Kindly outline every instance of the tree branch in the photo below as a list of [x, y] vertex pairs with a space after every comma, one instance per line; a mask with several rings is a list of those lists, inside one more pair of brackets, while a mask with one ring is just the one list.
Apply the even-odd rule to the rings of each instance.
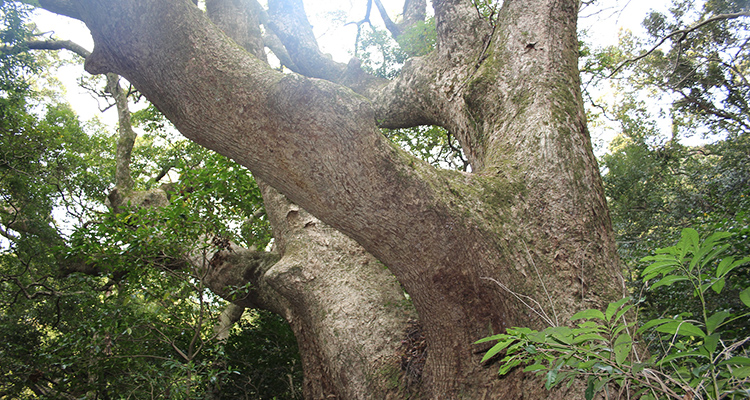
[[359, 62], [354, 59], [347, 64], [339, 63], [320, 51], [311, 26], [307, 19], [301, 0], [271, 0], [269, 3], [268, 20], [264, 23], [283, 45], [286, 51], [282, 51], [273, 37], [268, 37], [268, 44], [275, 47], [274, 53], [280, 56], [280, 61], [293, 71], [308, 77], [323, 79], [346, 86], [360, 94], [370, 97], [370, 92], [374, 91], [385, 85], [387, 81], [365, 73], [359, 66]]
[[391, 33], [394, 38], [398, 38], [403, 32], [401, 28], [390, 19], [385, 8], [380, 0], [370, 0], [374, 2], [377, 8], [386, 27]]
[[[132, 127], [131, 122], [131, 114], [129, 110], [127, 95], [122, 89], [119, 83], [119, 76], [108, 72], [106, 91], [114, 98], [118, 114], [118, 130], [119, 136], [116, 151], [116, 169], [115, 173], [116, 181], [116, 188], [122, 196], [126, 196], [133, 188], [134, 184], [130, 168], [132, 151], [137, 136]], [[112, 207], [118, 208], [119, 204], [112, 204]]]
[[296, 72], [306, 76], [324, 79], [337, 82], [346, 70], [346, 66], [336, 62], [321, 52], [312, 30], [312, 27], [307, 19], [303, 5], [300, 0], [270, 0], [269, 4], [268, 17], [269, 15], [268, 25], [284, 45], [294, 64], [297, 68]]
[[[251, 251], [233, 245], [229, 250], [216, 251], [204, 268], [202, 282], [213, 292], [226, 300], [243, 308], [255, 308], [269, 310], [280, 315], [286, 315], [285, 307], [281, 305], [279, 297], [263, 278], [266, 273], [279, 260], [280, 256], [274, 253]], [[192, 264], [198, 266], [203, 264], [194, 260]]]
[[435, 11], [438, 51], [445, 60], [451, 60], [456, 59], [455, 63], [461, 59], [474, 58], [467, 54], [467, 50], [475, 51], [475, 44], [477, 40], [486, 40], [492, 30], [491, 25], [478, 14], [475, 6], [470, 0], [434, 0], [433, 5]]
[[420, 21], [425, 21], [426, 15], [426, 0], [406, 0], [404, 3], [402, 21], [399, 25], [402, 31], [412, 26], [416, 23]]
[[750, 16], [750, 11], [743, 11], [741, 12], [726, 14], [719, 14], [705, 20], [697, 22], [691, 26], [683, 29], [677, 30], [665, 36], [660, 40], [649, 50], [637, 57], [625, 60], [620, 65], [615, 68], [608, 78], [611, 78], [622, 69], [625, 65], [639, 61], [650, 55], [660, 47], [666, 41], [676, 36], [679, 36], [675, 43], [680, 43], [685, 40], [688, 34], [710, 23], [722, 20], [738, 18], [744, 16]]
[[90, 55], [90, 51], [70, 40], [46, 40], [44, 41], [30, 41], [25, 43], [28, 48], [34, 50], [61, 50], [63, 49], [68, 50], [76, 54], [85, 59]]
[[216, 338], [219, 342], [225, 342], [229, 336], [231, 328], [233, 327], [235, 323], [239, 321], [245, 311], [244, 307], [229, 302], [222, 312], [219, 317], [219, 323], [215, 326], [214, 330]]

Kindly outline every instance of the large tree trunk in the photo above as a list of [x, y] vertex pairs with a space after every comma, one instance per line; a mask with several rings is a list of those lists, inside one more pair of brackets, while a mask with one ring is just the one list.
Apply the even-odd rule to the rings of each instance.
[[[564, 398], [565, 393], [546, 393], [539, 383], [518, 373], [497, 380], [494, 367], [480, 366], [481, 349], [471, 343], [508, 327], [565, 323], [573, 312], [611, 300], [620, 286], [613, 238], [598, 171], [586, 128], [577, 73], [576, 0], [505, 1], [495, 20], [483, 19], [469, 0], [434, 0], [439, 45], [432, 54], [409, 61], [397, 79], [386, 83], [358, 71], [356, 62], [340, 66], [319, 55], [299, 1], [269, 1], [269, 27], [284, 45], [296, 71], [317, 79], [271, 70], [264, 61], [246, 50], [256, 42], [249, 40], [238, 46], [188, 0], [39, 0], [46, 8], [84, 20], [91, 30], [96, 46], [85, 67], [92, 73], [114, 72], [125, 76], [189, 138], [247, 166], [255, 176], [284, 195], [263, 191], [282, 254], [280, 261], [260, 271], [269, 290], [258, 301], [286, 316], [297, 334], [306, 369], [308, 397], [382, 398], [390, 375], [382, 373], [402, 339], [408, 313], [398, 313], [400, 289], [375, 259], [385, 264], [411, 298], [428, 342], [421, 392], [430, 398]], [[459, 139], [474, 169], [471, 174], [437, 170], [395, 148], [380, 133], [378, 127], [406, 127], [420, 124], [442, 125]], [[517, 295], [530, 296], [540, 305], [533, 310], [517, 300]], [[218, 258], [218, 266], [241, 253]], [[287, 198], [316, 216], [285, 202]], [[329, 267], [347, 254], [352, 257]]]

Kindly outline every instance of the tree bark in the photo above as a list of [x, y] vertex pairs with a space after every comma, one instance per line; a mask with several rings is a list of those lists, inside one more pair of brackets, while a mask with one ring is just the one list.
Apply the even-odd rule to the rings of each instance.
[[[382, 380], [373, 378], [387, 371], [397, 371], [396, 354], [400, 341], [398, 336], [406, 329], [407, 321], [416, 317], [412, 305], [405, 301], [402, 290], [393, 276], [373, 257], [352, 240], [331, 228], [290, 202], [273, 188], [258, 180], [264, 200], [264, 204], [274, 233], [275, 249], [282, 257], [273, 267], [251, 281], [273, 287], [274, 293], [264, 295], [265, 299], [283, 299], [284, 308], [275, 310], [290, 322], [300, 346], [305, 377], [304, 387], [308, 397], [352, 399], [379, 397], [384, 398], [396, 388], [383, 384]], [[220, 29], [251, 54], [265, 61], [263, 42], [258, 25], [262, 12], [256, 2], [239, 2], [228, 0], [208, 0], [206, 4], [208, 16]], [[235, 270], [238, 263], [230, 262], [231, 269]]]
[[[546, 393], [538, 382], [517, 373], [498, 381], [494, 369], [478, 364], [483, 348], [471, 346], [474, 341], [514, 325], [541, 327], [545, 321], [515, 298], [513, 293], [533, 297], [553, 323], [564, 324], [577, 309], [602, 305], [617, 293], [620, 286], [613, 237], [598, 171], [585, 124], [577, 69], [576, 0], [505, 1], [495, 20], [484, 19], [469, 0], [434, 0], [439, 44], [433, 53], [410, 61], [394, 81], [387, 83], [366, 76], [352, 63], [343, 68], [319, 59], [301, 18], [301, 2], [271, 2], [270, 25], [282, 41], [299, 71], [318, 79], [270, 70], [264, 61], [236, 44], [188, 0], [40, 0], [41, 4], [81, 18], [91, 30], [96, 45], [85, 66], [90, 73], [115, 72], [127, 78], [189, 138], [248, 167], [254, 175], [284, 195], [265, 195], [266, 205], [278, 200], [278, 209], [269, 209], [282, 258], [262, 275], [283, 300], [280, 308], [300, 339], [308, 397], [377, 398], [386, 381], [373, 361], [393, 354], [408, 315], [398, 315], [391, 305], [400, 289], [375, 259], [385, 264], [412, 299], [428, 343], [421, 393], [429, 398], [566, 398], [564, 391]], [[435, 169], [397, 149], [380, 134], [378, 127], [405, 127], [428, 123], [443, 126], [458, 138], [473, 166], [470, 174]], [[282, 202], [287, 198], [316, 217]], [[331, 269], [339, 254], [352, 256]]]

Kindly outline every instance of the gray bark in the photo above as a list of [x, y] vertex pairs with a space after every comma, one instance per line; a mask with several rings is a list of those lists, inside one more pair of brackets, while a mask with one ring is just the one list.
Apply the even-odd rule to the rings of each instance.
[[[383, 370], [397, 370], [398, 361], [396, 355], [400, 343], [399, 336], [406, 328], [407, 320], [416, 316], [394, 277], [373, 257], [352, 240], [331, 228], [294, 204], [260, 180], [265, 206], [274, 234], [276, 252], [283, 257], [248, 281], [273, 288], [256, 297], [256, 304], [274, 302], [281, 303], [285, 306], [272, 308], [289, 321], [298, 339], [305, 373], [304, 387], [308, 397], [352, 399], [384, 397], [393, 389], [374, 377], [383, 374]], [[226, 0], [209, 0], [206, 4], [209, 17], [227, 34], [250, 53], [265, 61], [263, 43], [258, 24], [261, 10], [254, 5], [249, 6]], [[228, 254], [224, 265], [211, 271], [211, 276], [226, 277], [219, 269], [237, 270], [243, 263], [236, 254]], [[242, 277], [235, 282], [242, 284]], [[256, 295], [262, 291], [252, 290]]]

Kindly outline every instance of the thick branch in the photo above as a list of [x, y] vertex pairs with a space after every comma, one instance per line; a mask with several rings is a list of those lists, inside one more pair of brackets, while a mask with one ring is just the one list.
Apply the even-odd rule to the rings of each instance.
[[389, 31], [395, 38], [399, 37], [403, 31], [389, 17], [385, 8], [380, 0], [373, 0], [377, 8], [386, 27]]
[[[369, 92], [376, 90], [386, 84], [386, 80], [364, 73], [359, 66], [358, 61], [353, 60], [348, 65], [336, 62], [328, 55], [321, 52], [305, 13], [301, 0], [273, 0], [269, 2], [268, 20], [263, 22], [283, 45], [283, 51], [273, 36], [268, 37], [268, 43], [283, 63], [293, 71], [308, 77], [319, 78], [344, 85], [359, 93], [369, 97]], [[286, 57], [290, 58], [284, 61]]]
[[294, 64], [297, 68], [296, 72], [306, 76], [324, 79], [337, 82], [346, 69], [345, 65], [335, 62], [328, 56], [320, 52], [318, 44], [304, 10], [304, 7], [301, 0], [270, 0], [269, 5], [269, 26], [282, 42], [290, 55]]
[[412, 26], [416, 23], [420, 21], [425, 21], [426, 15], [426, 0], [405, 0], [403, 10], [402, 20], [399, 25], [402, 31]]
[[[212, 291], [226, 300], [244, 308], [258, 308], [272, 311], [280, 315], [287, 315], [287, 309], [279, 303], [280, 297], [266, 282], [264, 276], [267, 272], [280, 259], [278, 254], [263, 252], [256, 252], [234, 246], [229, 250], [223, 250], [215, 253], [209, 264], [202, 281]], [[203, 266], [203, 262], [193, 262], [194, 265]]]
[[[119, 81], [119, 76], [108, 72], [107, 77], [107, 92], [111, 94], [114, 99], [118, 113], [118, 131], [119, 135], [116, 154], [116, 169], [115, 173], [116, 183], [116, 188], [122, 195], [126, 195], [133, 189], [134, 181], [132, 177], [130, 168], [132, 151], [135, 143], [136, 135], [131, 124], [131, 115], [129, 109], [127, 96], [120, 86]], [[113, 208], [119, 206], [119, 204], [112, 204]]]
[[[85, 65], [92, 74], [110, 71], [121, 72], [153, 102], [188, 137], [249, 167], [253, 173], [287, 195], [293, 201], [329, 223], [355, 237], [384, 261], [394, 265], [413, 265], [420, 256], [411, 250], [415, 245], [391, 234], [393, 229], [406, 231], [426, 247], [443, 247], [433, 257], [440, 257], [451, 246], [434, 242], [425, 231], [441, 231], [442, 218], [427, 217], [446, 206], [447, 199], [435, 195], [436, 190], [448, 190], [443, 186], [429, 186], [426, 182], [435, 178], [432, 168], [415, 168], [420, 163], [395, 150], [379, 132], [370, 103], [348, 90], [333, 84], [276, 72], [234, 45], [194, 6], [178, 1], [84, 2], [89, 18], [85, 21], [91, 29], [97, 46]], [[382, 220], [395, 221], [396, 227], [383, 225]], [[132, 33], [128, 36], [119, 35], [124, 30]]]
[[477, 40], [486, 41], [492, 31], [490, 22], [480, 17], [473, 3], [469, 0], [435, 0], [433, 4], [435, 11], [438, 51], [445, 60], [457, 63], [464, 61], [472, 57], [471, 52], [475, 51]]
[[237, 305], [233, 303], [229, 303], [222, 312], [219, 317], [219, 322], [215, 328], [216, 339], [221, 342], [226, 342], [230, 334], [231, 329], [235, 323], [239, 321], [243, 314], [245, 309], [244, 307]]
[[215, 23], [225, 32], [232, 32], [231, 38], [245, 49], [260, 59], [265, 60], [264, 43], [261, 33], [260, 24], [262, 8], [256, 0], [206, 0], [206, 8], [209, 18]]

